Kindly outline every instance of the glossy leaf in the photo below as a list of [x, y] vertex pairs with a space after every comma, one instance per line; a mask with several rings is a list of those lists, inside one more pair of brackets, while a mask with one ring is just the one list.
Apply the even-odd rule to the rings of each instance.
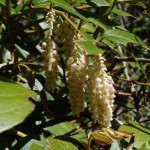
[[108, 39], [108, 40], [116, 42], [114, 43], [119, 43], [125, 45], [129, 42], [135, 43], [140, 45], [145, 48], [148, 48], [148, 46], [137, 36], [133, 34], [132, 33], [117, 29], [112, 29], [105, 31], [105, 32], [103, 36], [104, 39]]
[[137, 122], [133, 121], [129, 122], [129, 124], [125, 124], [120, 127], [119, 130], [119, 131], [123, 131], [124, 130], [129, 132], [133, 132], [135, 136], [135, 138], [134, 147], [139, 148], [141, 147], [148, 142], [150, 142], [150, 130], [142, 126]]
[[57, 6], [70, 13], [79, 17], [80, 17], [80, 18], [85, 20], [86, 18], [79, 13], [70, 5], [64, 0], [56, 0], [58, 1], [54, 0], [51, 0], [51, 2], [52, 2]]
[[98, 20], [94, 18], [89, 17], [86, 21], [88, 22], [95, 23], [93, 24], [97, 25], [104, 30], [107, 30], [108, 27], [104, 24]]
[[29, 150], [45, 150], [44, 146], [41, 146], [37, 144], [33, 143], [30, 148]]
[[131, 14], [126, 12], [119, 9], [114, 8], [112, 11], [114, 13], [121, 16], [127, 16], [132, 17], [136, 19], [136, 17]]
[[85, 40], [81, 40], [83, 41], [75, 41], [76, 44], [84, 48], [86, 49], [84, 50], [86, 50], [88, 54], [94, 54], [94, 55], [98, 54], [102, 54], [103, 52], [103, 50], [97, 47], [93, 42], [94, 41]]
[[28, 99], [29, 96], [36, 96], [36, 94], [32, 91], [22, 86], [4, 78], [0, 77], [0, 132], [6, 131], [6, 130], [10, 129], [16, 125], [17, 125], [24, 121], [25, 118], [33, 111], [34, 107], [34, 106]]
[[145, 4], [140, 1], [142, 0], [117, 0], [117, 2], [123, 2], [135, 5], [142, 7], [142, 8], [146, 8], [146, 6], [144, 5]]
[[48, 126], [48, 131], [50, 131], [53, 135], [57, 136], [66, 134], [66, 133], [70, 132], [75, 129], [75, 127], [72, 123], [68, 122], [62, 122], [64, 123], [57, 124], [53, 126], [49, 127]]
[[111, 6], [104, 0], [91, 0], [90, 2], [95, 4], [95, 5], [99, 7], [104, 6]]
[[78, 148], [76, 146], [69, 142], [67, 142], [57, 139], [48, 138], [47, 141], [49, 146], [51, 150], [78, 150]]
[[70, 136], [68, 137], [71, 137], [77, 140], [78, 140], [82, 141], [86, 143], [87, 141], [87, 137], [84, 131], [82, 130], [77, 129], [76, 126], [78, 126], [78, 124], [70, 122], [63, 122], [58, 124], [57, 124], [53, 126], [48, 127], [47, 130], [55, 136], [62, 136], [68, 133], [70, 133]]
[[6, 5], [5, 0], [0, 0], [0, 4], [4, 5], [5, 6]]
[[45, 150], [45, 148], [48, 144], [45, 138], [41, 135], [29, 135], [22, 139], [18, 142], [17, 143], [13, 148], [15, 150], [19, 150], [17, 149], [22, 150]]
[[49, 6], [50, 3], [49, 0], [34, 0], [31, 2], [35, 5], [40, 6]]
[[149, 150], [150, 148], [150, 142], [146, 142], [146, 143], [142, 145], [139, 149], [140, 150]]

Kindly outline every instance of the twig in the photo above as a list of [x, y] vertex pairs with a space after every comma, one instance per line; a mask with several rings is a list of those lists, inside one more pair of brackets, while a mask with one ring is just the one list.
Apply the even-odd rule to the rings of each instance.
[[115, 93], [116, 95], [129, 96], [133, 96], [133, 94], [131, 93], [119, 92], [121, 91], [116, 91]]
[[49, 10], [51, 8], [48, 6], [33, 6], [31, 2], [30, 4], [30, 8], [33, 9], [45, 9]]
[[90, 148], [92, 139], [92, 135], [91, 137], [90, 132], [89, 134], [88, 143], [86, 147], [86, 150], [92, 150]]
[[121, 80], [135, 84], [139, 85], [150, 86], [150, 83], [146, 83], [140, 82], [133, 80], [126, 79], [121, 77], [115, 77], [120, 80]]
[[92, 6], [88, 5], [80, 5], [82, 6], [78, 6], [74, 8], [81, 9], [85, 9], [92, 8]]
[[22, 64], [35, 67], [42, 67], [43, 69], [44, 65], [43, 63], [37, 63], [33, 62], [35, 63], [31, 62], [20, 62], [18, 63]]
[[60, 11], [55, 9], [55, 12], [58, 13], [64, 17], [72, 26], [75, 30], [77, 30], [77, 26], [71, 21], [67, 15], [67, 13], [63, 12]]
[[124, 57], [119, 57], [115, 56], [114, 59], [118, 61], [124, 61], [137, 62], [135, 61], [141, 62], [150, 63], [150, 59], [146, 58], [138, 58]]
[[150, 119], [145, 119], [147, 120], [143, 120], [139, 121], [139, 123], [150, 122]]
[[[60, 11], [55, 9], [55, 12], [63, 16], [74, 28], [75, 29], [77, 30], [77, 26], [71, 21], [67, 15], [67, 13], [63, 12]], [[48, 6], [36, 6], [30, 5], [30, 8], [33, 9], [45, 9], [49, 10], [51, 8]]]
[[11, 14], [12, 16], [11, 6], [11, 0], [6, 0], [6, 17], [7, 21], [8, 33], [9, 38], [10, 50], [13, 54], [14, 52], [14, 39], [13, 26], [12, 21], [13, 23], [12, 18]]

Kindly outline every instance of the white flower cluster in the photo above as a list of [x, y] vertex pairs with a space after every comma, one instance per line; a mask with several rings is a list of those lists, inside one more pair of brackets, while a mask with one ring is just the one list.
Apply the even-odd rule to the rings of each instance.
[[62, 19], [62, 17], [57, 15], [55, 18], [54, 28], [53, 32], [54, 40], [58, 43], [63, 43], [65, 39], [64, 33], [65, 31], [66, 22]]
[[41, 46], [44, 51], [42, 55], [43, 55], [44, 61], [43, 59], [45, 68], [46, 82], [46, 88], [51, 91], [52, 91], [53, 93], [56, 88], [56, 83], [58, 71], [57, 64], [58, 66], [58, 52], [57, 54], [58, 47], [54, 40], [52, 38], [54, 26], [55, 18], [55, 12], [53, 9], [47, 14], [46, 19], [46, 23], [47, 23], [49, 27], [45, 37], [44, 38], [42, 45], [43, 46]]
[[114, 94], [115, 90], [113, 86], [113, 82], [112, 77], [107, 74], [106, 71], [106, 67], [104, 64], [104, 58], [100, 55], [96, 56], [95, 56], [93, 60], [94, 61], [93, 64], [91, 68], [88, 68], [88, 91], [91, 101], [90, 105], [90, 109], [92, 114], [92, 116], [95, 122], [98, 122], [101, 126], [102, 127], [109, 127], [111, 126], [110, 122], [112, 119], [113, 114], [112, 111], [113, 104], [114, 100], [112, 99], [116, 96]]
[[[64, 20], [60, 16], [56, 16], [53, 8], [47, 15], [46, 19], [46, 23], [47, 23], [49, 27], [43, 41], [42, 45], [44, 61], [46, 80], [46, 88], [53, 92], [56, 88], [56, 82], [58, 74], [58, 61], [59, 57], [58, 54], [58, 50], [61, 46], [65, 51], [67, 62], [67, 67], [66, 74], [69, 92], [68, 97], [71, 105], [71, 109], [74, 115], [79, 116], [82, 111], [84, 111], [86, 104], [84, 95], [85, 91], [85, 85], [86, 85], [86, 89], [91, 99], [90, 108], [94, 121], [102, 125], [100, 127], [110, 127], [110, 122], [112, 119], [112, 114], [113, 116], [112, 109], [114, 100], [112, 99], [116, 96], [114, 94], [115, 90], [113, 86], [113, 81], [111, 77], [106, 72], [106, 67], [104, 64], [104, 59], [101, 54], [93, 57], [93, 65], [88, 67], [87, 56], [85, 49], [77, 45], [74, 41], [84, 40], [79, 32], [73, 30], [71, 26]], [[87, 79], [87, 84], [85, 83]]]
[[[86, 105], [84, 95], [84, 87], [86, 78], [87, 62], [86, 58], [86, 54], [85, 50], [74, 43], [74, 46], [72, 50], [71, 55], [68, 60], [67, 63], [67, 80], [68, 84], [69, 94], [68, 94], [71, 105], [71, 109], [74, 115], [79, 116], [80, 114], [80, 112], [84, 111]], [[79, 33], [74, 35], [73, 40], [79, 40], [81, 39], [81, 35]]]

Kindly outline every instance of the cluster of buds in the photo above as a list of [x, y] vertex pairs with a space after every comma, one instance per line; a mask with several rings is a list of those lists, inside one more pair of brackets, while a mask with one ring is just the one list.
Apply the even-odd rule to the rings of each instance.
[[115, 90], [113, 86], [113, 82], [112, 77], [107, 74], [106, 71], [106, 67], [104, 64], [104, 58], [100, 55], [96, 55], [98, 56], [94, 56], [92, 68], [91, 66], [88, 70], [88, 82], [87, 80], [88, 86], [88, 91], [91, 101], [90, 105], [90, 109], [92, 114], [92, 116], [95, 122], [99, 123], [101, 126], [102, 127], [109, 127], [111, 126], [110, 121], [112, 120], [113, 112], [112, 114], [113, 100], [114, 102], [113, 98], [116, 96], [114, 94]]
[[44, 50], [42, 55], [43, 55], [44, 60], [43, 60], [44, 62], [45, 70], [46, 82], [45, 80], [46, 84], [46, 88], [51, 91], [52, 91], [53, 93], [56, 88], [56, 83], [58, 71], [58, 66], [57, 68], [58, 62], [58, 57], [59, 59], [58, 55], [57, 50], [58, 52], [58, 47], [56, 43], [52, 38], [54, 26], [55, 18], [55, 12], [53, 9], [49, 12], [48, 13], [46, 17], [46, 23], [47, 23], [49, 27], [43, 41], [42, 46], [41, 46], [43, 50]]
[[[69, 92], [68, 94], [71, 105], [71, 108], [74, 115], [79, 116], [80, 114], [80, 112], [84, 111], [86, 105], [85, 101], [84, 92], [84, 87], [86, 78], [87, 64], [86, 54], [85, 50], [74, 43], [74, 44], [73, 48], [71, 52], [71, 56], [69, 58], [67, 62], [67, 80]], [[77, 35], [76, 32], [72, 40], [80, 40], [82, 39], [80, 34], [78, 33]]]

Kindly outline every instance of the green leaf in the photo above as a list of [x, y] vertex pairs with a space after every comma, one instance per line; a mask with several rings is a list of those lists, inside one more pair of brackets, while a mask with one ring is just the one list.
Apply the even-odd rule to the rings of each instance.
[[39, 135], [28, 135], [30, 136], [25, 136], [27, 137], [23, 138], [14, 145], [13, 149], [16, 150], [45, 150], [45, 148], [48, 144], [46, 140], [43, 136]]
[[85, 21], [93, 23], [96, 25], [97, 25], [104, 30], [107, 30], [108, 27], [104, 24], [98, 20], [90, 17]]
[[119, 9], [115, 8], [111, 11], [114, 13], [121, 16], [127, 16], [132, 17], [136, 19], [138, 19], [136, 17], [131, 14]]
[[72, 123], [68, 122], [64, 122], [59, 124], [53, 125], [55, 126], [48, 127], [48, 131], [49, 131], [54, 135], [56, 136], [63, 135], [74, 130], [75, 128], [75, 127]]
[[0, 0], [0, 4], [4, 5], [5, 6], [6, 5], [5, 0]]
[[37, 6], [49, 6], [50, 5], [50, 1], [48, 0], [33, 0], [32, 3]]
[[51, 150], [78, 150], [76, 146], [75, 146], [71, 143], [67, 142], [57, 139], [49, 138], [45, 139], [42, 135], [32, 135], [28, 136], [24, 138], [18, 142], [17, 143], [14, 147], [14, 149], [23, 150], [46, 150], [44, 149]]
[[132, 33], [117, 29], [112, 29], [105, 31], [105, 32], [103, 36], [104, 39], [109, 39], [107, 40], [113, 41], [117, 43], [119, 43], [125, 45], [129, 42], [135, 43], [140, 45], [145, 48], [146, 48], [150, 49], [148, 47], [139, 37]]
[[85, 20], [86, 18], [79, 13], [70, 5], [64, 0], [56, 0], [58, 1], [54, 0], [49, 0], [52, 2], [57, 6], [70, 13], [77, 16], [82, 19]]
[[44, 147], [39, 145], [35, 143], [33, 143], [30, 147], [30, 149], [28, 150], [45, 150], [45, 148]]
[[109, 47], [116, 52], [121, 56], [124, 56], [123, 53], [122, 54], [118, 48], [115, 48], [115, 44], [111, 42], [108, 40], [104, 39], [103, 42]]
[[135, 134], [135, 138], [134, 147], [138, 148], [142, 147], [145, 143], [150, 142], [150, 130], [142, 126], [138, 123], [138, 122], [132, 121], [127, 125], [125, 124], [120, 127], [119, 130], [120, 131], [124, 131], [133, 132]]
[[78, 150], [78, 148], [74, 145], [71, 143], [67, 142], [57, 139], [48, 138], [47, 141], [48, 139], [48, 145], [49, 143], [50, 150]]
[[30, 53], [20, 47], [19, 45], [15, 44], [15, 47], [21, 55], [25, 58], [27, 58], [30, 54]]
[[145, 4], [139, 1], [142, 1], [140, 0], [117, 0], [117, 2], [123, 2], [131, 4], [142, 7], [142, 8], [146, 8]]
[[93, 42], [94, 41], [88, 40], [86, 40], [78, 41], [76, 39], [75, 43], [80, 46], [84, 48], [86, 50], [88, 54], [94, 54], [95, 55], [104, 53], [103, 52], [103, 50], [97, 47]]
[[150, 150], [150, 142], [146, 142], [146, 143], [142, 145], [143, 146], [138, 149], [140, 150]]
[[105, 6], [110, 6], [110, 4], [109, 4], [104, 0], [91, 0], [90, 2], [94, 4], [98, 7]]
[[36, 94], [32, 91], [24, 87], [9, 80], [4, 78], [0, 77], [0, 132], [6, 131], [6, 130], [10, 129], [16, 125], [17, 125], [24, 121], [25, 118], [33, 111], [34, 107], [34, 106], [28, 99], [29, 96], [36, 96]]

